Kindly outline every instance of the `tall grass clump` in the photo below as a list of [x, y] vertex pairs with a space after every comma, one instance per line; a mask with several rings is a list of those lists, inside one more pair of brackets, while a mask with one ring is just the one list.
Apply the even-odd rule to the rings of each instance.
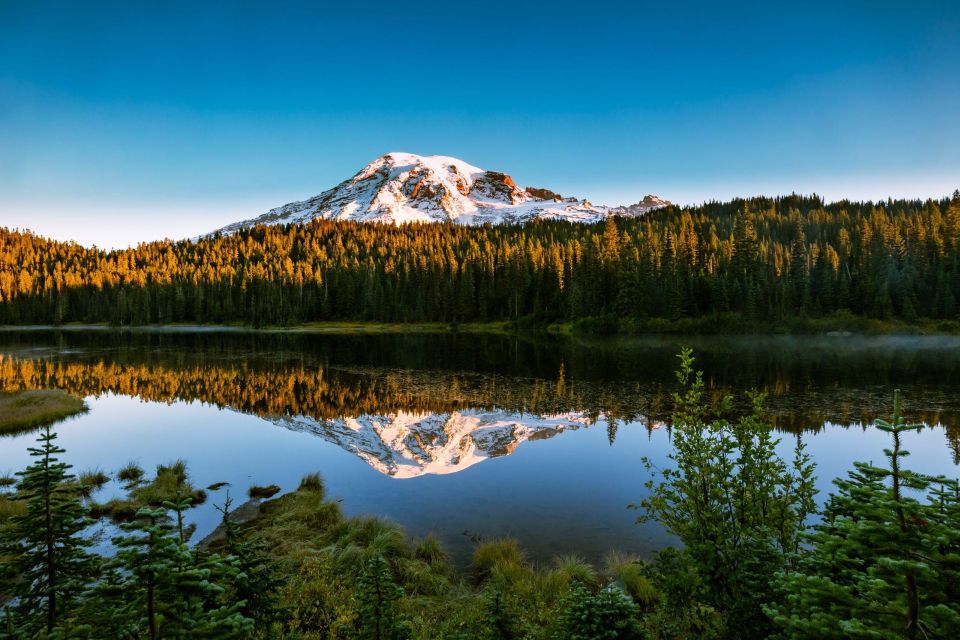
[[248, 490], [248, 496], [252, 499], [267, 499], [272, 497], [281, 491], [281, 487], [275, 484], [265, 486], [253, 485]]
[[298, 491], [308, 491], [323, 494], [325, 491], [325, 486], [321, 476], [317, 473], [312, 473], [306, 475], [302, 478], [298, 487]]
[[132, 460], [116, 472], [116, 476], [119, 481], [129, 485], [134, 485], [142, 481], [145, 475], [145, 472], [141, 466]]
[[526, 561], [517, 541], [513, 539], [506, 538], [480, 543], [474, 551], [471, 563], [471, 573], [475, 582], [480, 583], [488, 579], [495, 574], [514, 574], [525, 567]]

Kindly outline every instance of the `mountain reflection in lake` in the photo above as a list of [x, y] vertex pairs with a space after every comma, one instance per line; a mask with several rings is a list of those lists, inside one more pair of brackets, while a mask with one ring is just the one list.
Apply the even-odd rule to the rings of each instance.
[[[884, 435], [865, 425], [889, 413], [893, 388], [903, 389], [911, 418], [931, 425], [908, 443], [913, 466], [957, 477], [960, 452], [960, 340], [949, 338], [646, 338], [585, 341], [484, 335], [415, 335], [349, 336], [241, 332], [0, 332], [0, 390], [58, 387], [87, 397], [92, 411], [59, 427], [60, 440], [75, 467], [115, 470], [133, 458], [146, 467], [178, 458], [186, 459], [198, 486], [229, 480], [235, 497], [252, 484], [276, 483], [291, 490], [305, 473], [319, 471], [347, 513], [373, 513], [396, 519], [416, 536], [435, 530], [462, 561], [474, 539], [514, 534], [535, 558], [575, 552], [595, 560], [614, 547], [646, 554], [668, 542], [654, 525], [637, 526], [626, 505], [641, 498], [646, 477], [640, 456], [664, 463], [670, 447], [668, 423], [676, 355], [682, 343], [692, 345], [712, 393], [765, 391], [771, 422], [784, 434], [782, 449], [787, 452], [797, 437], [805, 439], [817, 463], [822, 491], [856, 459], [883, 459]], [[0, 472], [22, 468], [32, 435], [0, 439]], [[218, 494], [193, 514], [202, 535], [216, 525]], [[104, 496], [121, 491], [111, 484]]]

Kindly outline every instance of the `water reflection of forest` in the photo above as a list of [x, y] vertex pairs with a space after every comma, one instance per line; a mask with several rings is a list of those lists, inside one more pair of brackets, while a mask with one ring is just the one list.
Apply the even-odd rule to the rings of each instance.
[[[322, 339], [213, 334], [178, 336], [79, 334], [11, 334], [0, 345], [0, 389], [56, 387], [84, 395], [115, 393], [153, 401], [196, 400], [264, 417], [307, 416], [321, 420], [363, 415], [384, 415], [402, 411], [442, 413], [466, 409], [500, 410], [518, 413], [553, 414], [575, 411], [616, 422], [641, 420], [646, 425], [668, 422], [674, 388], [672, 372], [677, 346], [670, 343], [627, 343], [613, 348], [564, 344], [545, 345], [490, 336], [458, 337], [375, 337]], [[738, 348], [721, 339], [698, 351], [698, 362], [714, 395], [733, 392], [742, 398], [749, 387], [767, 393], [766, 407], [772, 425], [785, 431], [818, 430], [826, 423], [849, 425], [867, 424], [888, 414], [893, 386], [902, 388], [909, 403], [910, 419], [947, 427], [954, 444], [960, 439], [960, 389], [948, 385], [957, 366], [945, 350], [848, 349], [848, 353], [801, 344], [794, 348]]]

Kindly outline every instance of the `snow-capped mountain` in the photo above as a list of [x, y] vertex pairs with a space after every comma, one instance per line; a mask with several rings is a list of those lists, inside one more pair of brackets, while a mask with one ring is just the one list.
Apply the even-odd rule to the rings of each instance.
[[610, 214], [628, 217], [632, 216], [636, 217], [644, 214], [652, 210], [669, 206], [673, 203], [654, 195], [648, 194], [639, 202], [635, 204], [611, 208], [609, 210]]
[[511, 454], [522, 442], [551, 437], [563, 432], [591, 425], [594, 419], [581, 412], [539, 416], [498, 411], [466, 410], [442, 414], [401, 412], [385, 415], [366, 415], [323, 421], [307, 416], [287, 416], [270, 419], [273, 423], [291, 430], [311, 433], [354, 453], [377, 471], [395, 478], [409, 478], [430, 474], [447, 474], [461, 471], [487, 459]]
[[484, 170], [454, 158], [445, 156], [422, 156], [406, 153], [388, 153], [372, 162], [351, 178], [315, 197], [276, 208], [258, 217], [228, 225], [218, 231], [229, 233], [258, 224], [277, 224], [309, 222], [315, 218], [400, 224], [410, 222], [452, 222], [469, 225], [511, 223], [521, 223], [536, 219], [563, 219], [579, 222], [595, 222], [609, 215], [637, 215], [671, 204], [655, 196], [648, 196], [639, 203], [624, 207], [596, 206], [585, 200], [562, 196], [550, 190], [530, 187], [520, 188], [508, 174]]

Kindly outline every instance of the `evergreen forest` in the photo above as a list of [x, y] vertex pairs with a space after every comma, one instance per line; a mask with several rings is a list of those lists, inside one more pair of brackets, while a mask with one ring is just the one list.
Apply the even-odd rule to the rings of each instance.
[[26, 231], [0, 229], [0, 324], [99, 322], [123, 325], [182, 323], [235, 323], [253, 326], [285, 326], [321, 321], [578, 323], [585, 328], [616, 331], [660, 320], [735, 318], [749, 326], [786, 323], [798, 318], [858, 318], [911, 323], [926, 319], [949, 329], [960, 314], [960, 191], [943, 200], [826, 203], [817, 196], [742, 199], [687, 208], [669, 207], [635, 218], [610, 218], [593, 226], [552, 220], [520, 225], [469, 227], [452, 224], [372, 225], [318, 220], [305, 225], [263, 226], [193, 241], [156, 241], [128, 249], [109, 251], [45, 239]]

